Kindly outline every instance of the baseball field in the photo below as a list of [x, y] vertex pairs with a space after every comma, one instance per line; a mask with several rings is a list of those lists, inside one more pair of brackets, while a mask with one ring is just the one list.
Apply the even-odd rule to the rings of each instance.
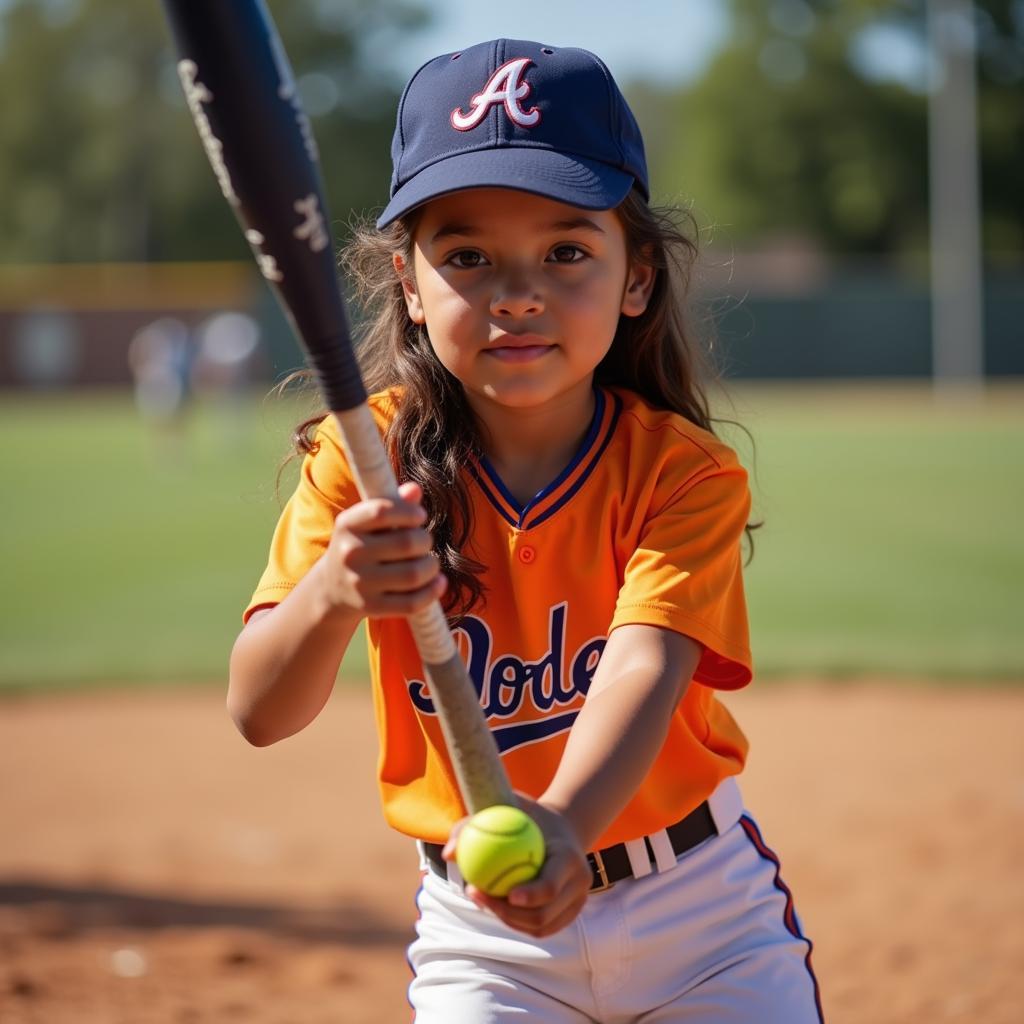
[[[0, 644], [0, 1020], [14, 1024], [136, 1024], [241, 1020], [262, 1024], [407, 1020], [405, 947], [412, 936], [418, 878], [412, 844], [384, 828], [376, 803], [372, 714], [359, 652], [347, 660], [333, 702], [305, 733], [269, 749], [248, 748], [222, 710], [226, 657], [278, 511], [274, 481], [291, 424], [306, 413], [300, 401], [244, 397], [230, 406], [199, 401], [183, 423], [156, 429], [140, 423], [128, 396], [113, 395], [3, 397], [0, 406], [4, 589]], [[827, 1016], [835, 1024], [954, 1021], [1017, 1022], [1024, 1000], [1024, 889], [1018, 873], [1024, 852], [1024, 545], [1017, 511], [1024, 506], [1024, 388], [995, 387], [979, 402], [935, 402], [925, 388], [913, 386], [778, 387], [738, 388], [719, 414], [739, 420], [754, 438], [724, 426], [750, 468], [760, 528], [747, 578], [758, 679], [748, 690], [725, 698], [753, 741], [744, 794], [781, 861], [813, 950]], [[294, 479], [294, 463], [281, 476], [282, 500]]]

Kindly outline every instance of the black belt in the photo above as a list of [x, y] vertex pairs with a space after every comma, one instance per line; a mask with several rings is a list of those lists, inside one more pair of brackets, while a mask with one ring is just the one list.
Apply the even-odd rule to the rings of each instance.
[[[688, 815], [665, 829], [676, 857], [718, 833], [708, 805], [705, 801]], [[586, 854], [593, 876], [591, 892], [603, 891], [617, 882], [633, 875], [625, 844], [620, 843], [601, 850]], [[432, 869], [442, 877], [447, 877], [447, 866], [442, 856], [442, 845], [424, 842], [423, 847], [426, 858]], [[648, 860], [655, 861], [654, 853], [649, 841], [645, 838]]]

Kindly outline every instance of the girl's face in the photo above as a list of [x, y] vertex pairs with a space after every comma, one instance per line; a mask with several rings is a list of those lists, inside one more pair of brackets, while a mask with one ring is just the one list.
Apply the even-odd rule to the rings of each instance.
[[627, 260], [625, 233], [615, 212], [585, 210], [524, 192], [506, 189], [471, 189], [435, 199], [424, 206], [415, 231], [412, 269], [397, 255], [394, 268], [402, 276], [408, 313], [414, 322], [426, 326], [433, 349], [443, 365], [463, 383], [472, 406], [481, 412], [492, 402], [508, 408], [536, 408], [590, 389], [594, 369], [611, 346], [620, 314], [639, 316], [646, 307], [655, 271]]

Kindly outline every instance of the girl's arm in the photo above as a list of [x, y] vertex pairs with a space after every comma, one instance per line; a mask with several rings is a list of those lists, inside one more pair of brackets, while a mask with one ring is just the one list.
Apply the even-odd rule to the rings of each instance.
[[701, 656], [701, 646], [688, 637], [666, 629], [644, 625], [624, 625], [611, 633], [581, 712], [571, 730], [557, 772], [539, 802], [563, 815], [572, 826], [584, 849], [589, 850], [632, 798], [661, 751], [673, 711], [684, 695]]
[[[701, 656], [701, 646], [688, 637], [650, 625], [625, 625], [611, 633], [581, 712], [572, 727], [558, 769], [548, 788], [536, 803], [523, 799], [523, 806], [535, 816], [545, 834], [547, 857], [540, 877], [512, 891], [508, 899], [494, 899], [474, 889], [471, 894], [479, 904], [489, 907], [508, 925], [541, 938], [568, 925], [586, 902], [592, 875], [584, 856], [631, 799], [655, 761], [665, 741], [672, 712], [684, 694]], [[445, 856], [454, 854], [454, 841], [449, 841]]]
[[278, 606], [256, 611], [239, 635], [231, 652], [227, 709], [239, 730], [252, 745], [265, 746], [298, 732], [317, 716], [331, 693], [340, 663], [361, 616], [330, 608], [323, 596], [326, 561], [322, 557]]
[[400, 500], [372, 499], [355, 504], [338, 515], [328, 547], [321, 558], [277, 607], [255, 612], [237, 638], [230, 657], [228, 709], [240, 731], [252, 744], [264, 746], [296, 733], [316, 717], [331, 693], [340, 661], [359, 622], [365, 617], [406, 616], [443, 595], [446, 583], [431, 552], [431, 536], [422, 528], [426, 515], [420, 504], [421, 490], [415, 483], [400, 486]]

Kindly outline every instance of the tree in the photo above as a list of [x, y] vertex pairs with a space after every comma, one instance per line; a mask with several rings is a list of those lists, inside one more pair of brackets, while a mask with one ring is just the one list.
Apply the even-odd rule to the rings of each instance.
[[[212, 176], [186, 108], [175, 70], [169, 32], [157, 3], [124, 3], [119, 0], [16, 0], [0, 14], [0, 92], [5, 98], [0, 124], [0, 261], [42, 261], [248, 258], [244, 242]], [[326, 0], [271, 0], [271, 6], [313, 119], [327, 179], [328, 202], [337, 226], [348, 221], [349, 211], [378, 205], [385, 199], [390, 174], [389, 147], [399, 83], [373, 62], [368, 44], [417, 29], [426, 19], [415, 0], [353, 0], [342, 5]]]
[[[719, 239], [740, 242], [781, 232], [800, 232], [832, 251], [910, 254], [925, 249], [928, 229], [927, 128], [924, 64], [918, 88], [870, 73], [857, 58], [867, 34], [882, 28], [901, 35], [924, 56], [924, 0], [732, 0], [731, 39], [694, 86], [670, 95], [643, 92], [638, 102], [648, 122], [675, 127], [659, 132], [651, 151], [655, 182], [662, 182], [662, 191], [695, 197], [697, 213]], [[1019, 185], [1024, 136], [1024, 13], [1006, 0], [986, 0], [975, 5], [980, 44], [979, 66], [980, 132], [986, 247], [991, 259], [1010, 251], [1018, 264], [1024, 244], [1024, 192]]]

